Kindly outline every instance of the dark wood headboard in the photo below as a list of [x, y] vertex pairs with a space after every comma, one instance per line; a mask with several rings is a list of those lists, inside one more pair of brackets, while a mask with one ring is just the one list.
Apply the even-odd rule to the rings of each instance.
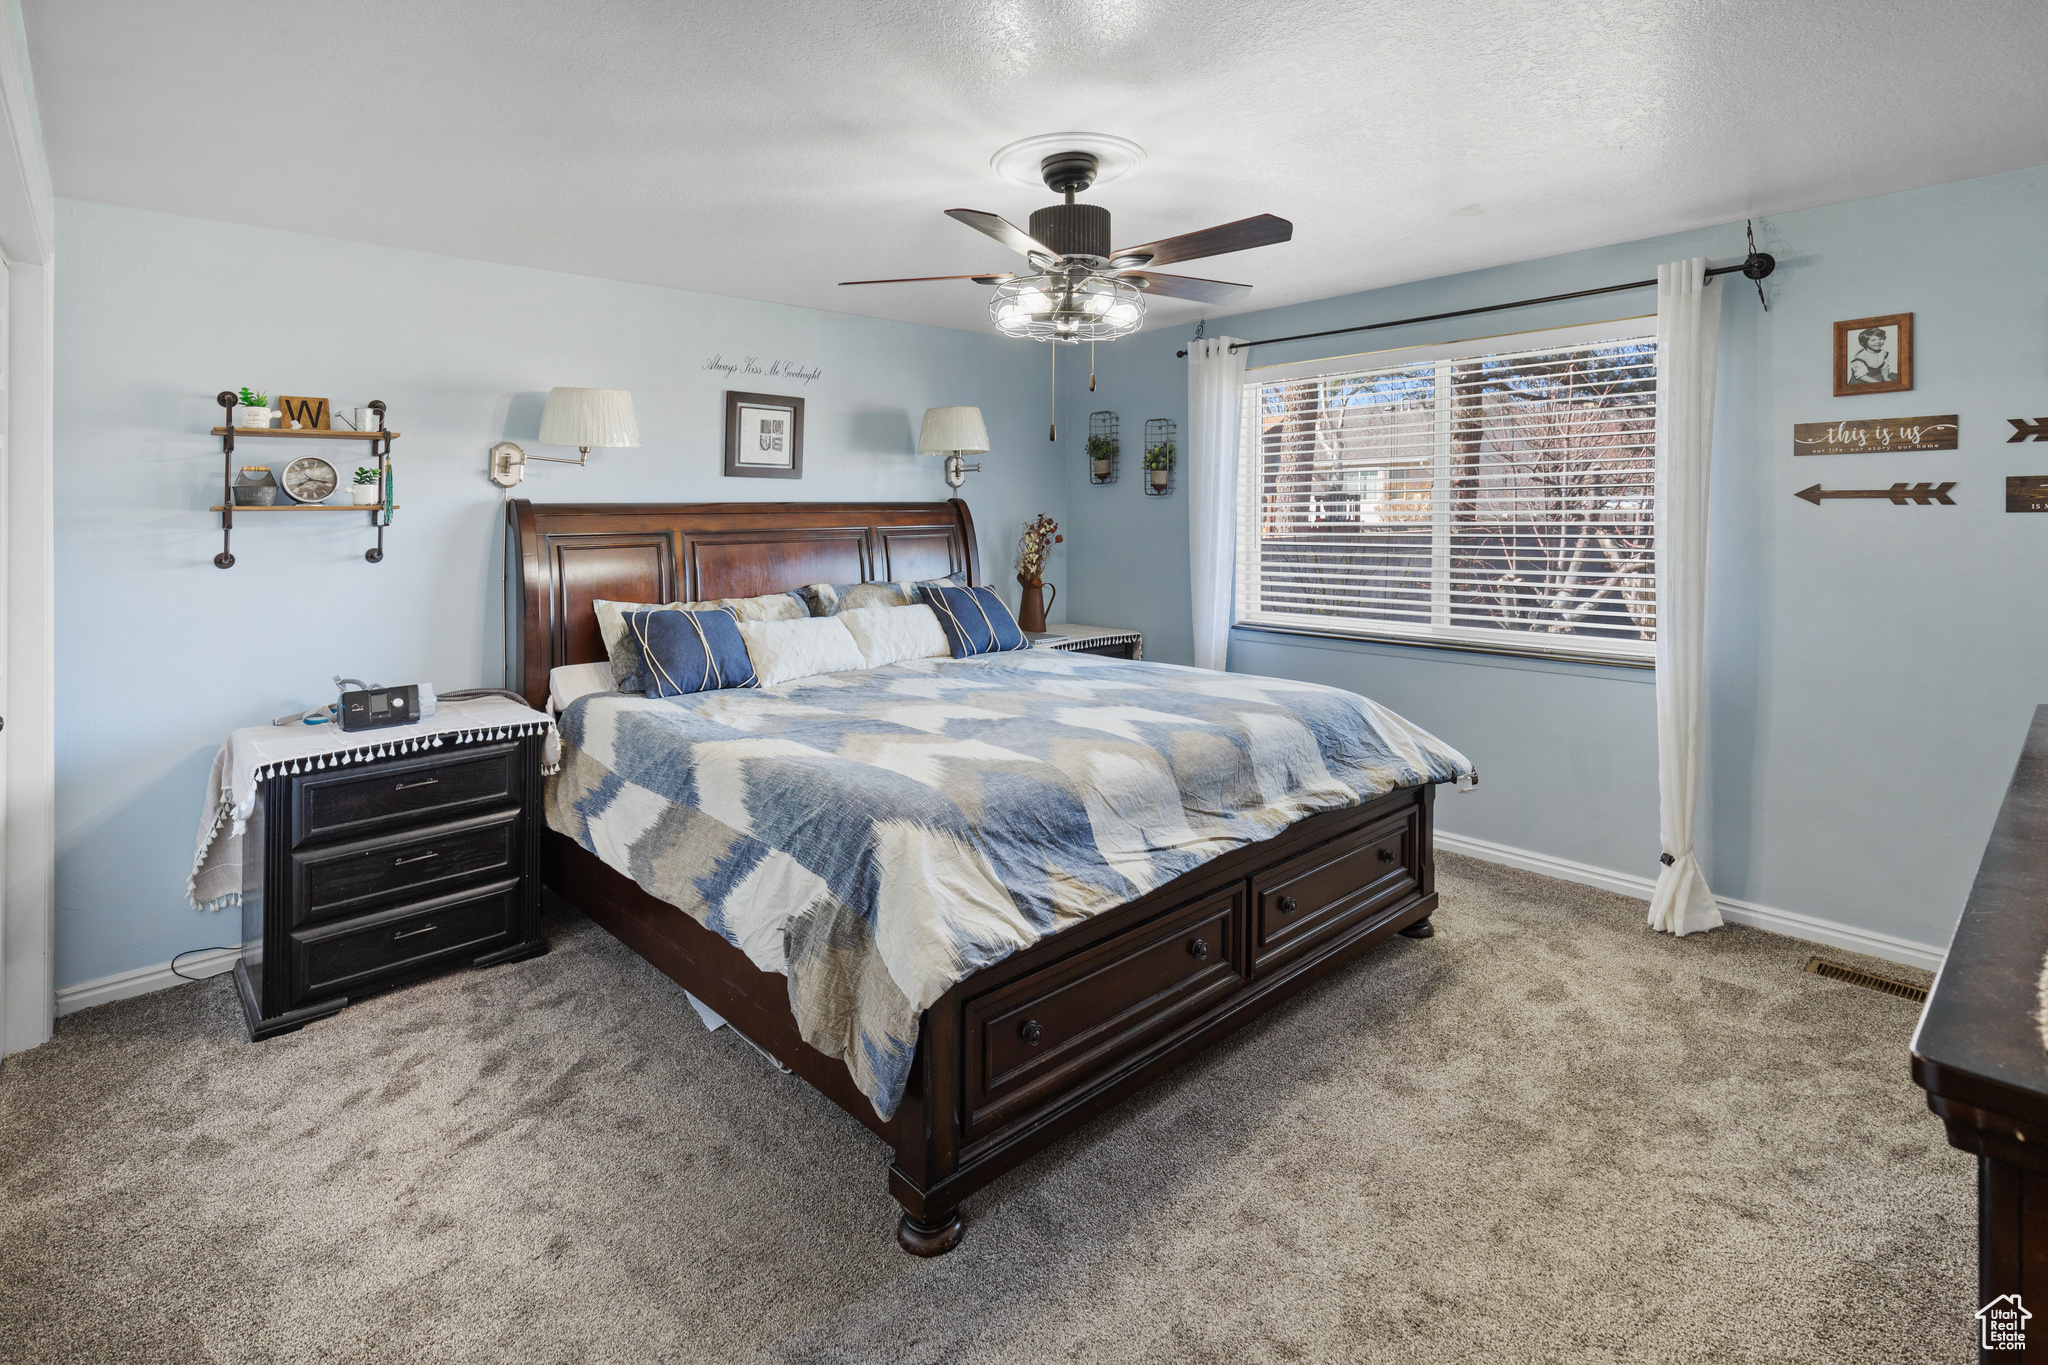
[[545, 705], [550, 668], [606, 658], [591, 604], [596, 599], [659, 603], [753, 596], [816, 584], [937, 578], [965, 568], [971, 582], [981, 582], [972, 517], [964, 500], [938, 502], [870, 503], [538, 504], [516, 499], [507, 503], [507, 642], [509, 683], [537, 707]]

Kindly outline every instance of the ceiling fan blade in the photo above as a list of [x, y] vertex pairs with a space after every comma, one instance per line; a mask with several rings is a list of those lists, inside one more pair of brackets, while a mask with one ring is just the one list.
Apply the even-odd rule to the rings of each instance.
[[1117, 277], [1132, 283], [1147, 294], [1186, 299], [1209, 304], [1220, 304], [1234, 302], [1248, 295], [1252, 287], [1248, 285], [1161, 273], [1145, 269], [1132, 269]]
[[1258, 216], [1113, 252], [1112, 261], [1141, 256], [1148, 258], [1134, 265], [1161, 265], [1290, 241], [1292, 233], [1292, 222], [1272, 215]]
[[840, 282], [841, 286], [873, 284], [962, 280], [970, 280], [982, 284], [994, 284], [1016, 277], [1009, 273], [989, 273], [987, 274], [943, 276], [937, 277], [914, 277]]
[[1028, 257], [1035, 253], [1057, 261], [1062, 259], [1060, 255], [999, 216], [991, 213], [968, 209], [948, 209], [946, 215], [986, 234], [1002, 244]]

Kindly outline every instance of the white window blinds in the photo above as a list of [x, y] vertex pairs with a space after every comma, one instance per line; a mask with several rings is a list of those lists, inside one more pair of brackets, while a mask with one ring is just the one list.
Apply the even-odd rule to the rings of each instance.
[[1248, 383], [1240, 502], [1237, 620], [1274, 628], [1601, 659], [1649, 659], [1655, 636], [1653, 509], [1655, 436], [1655, 342], [1648, 319], [1533, 338], [1504, 338], [1409, 354], [1409, 362], [1335, 373], [1299, 373], [1318, 366], [1292, 366]]

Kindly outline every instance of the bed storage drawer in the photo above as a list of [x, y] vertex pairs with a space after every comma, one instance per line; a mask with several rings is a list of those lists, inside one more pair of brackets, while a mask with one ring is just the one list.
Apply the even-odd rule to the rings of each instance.
[[468, 883], [520, 875], [519, 812], [489, 813], [382, 838], [294, 851], [292, 910], [295, 924], [331, 919], [402, 899], [416, 899]]
[[1341, 835], [1252, 878], [1254, 909], [1250, 955], [1254, 975], [1264, 975], [1410, 895], [1418, 886], [1421, 870], [1417, 812], [1413, 808]]
[[363, 836], [520, 802], [519, 743], [504, 742], [472, 746], [448, 746], [411, 759], [377, 763], [367, 769], [350, 766], [296, 779], [292, 816], [292, 848], [313, 842]]
[[510, 879], [473, 893], [458, 893], [369, 915], [295, 931], [291, 935], [295, 983], [300, 1001], [340, 994], [452, 961], [475, 956], [514, 941], [519, 927], [520, 882]]
[[1244, 890], [1241, 883], [1133, 927], [1087, 949], [965, 1002], [965, 1138], [972, 1142], [1014, 1122], [1237, 991], [1246, 978]]

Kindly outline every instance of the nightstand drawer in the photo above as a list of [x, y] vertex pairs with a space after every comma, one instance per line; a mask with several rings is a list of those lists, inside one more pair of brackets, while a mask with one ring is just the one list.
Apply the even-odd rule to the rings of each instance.
[[514, 805], [519, 799], [519, 746], [516, 742], [454, 747], [412, 758], [378, 763], [367, 769], [343, 768], [296, 779], [291, 847], [297, 848], [311, 842], [376, 834], [494, 806]]
[[488, 813], [468, 819], [373, 840], [299, 850], [292, 853], [292, 909], [294, 925], [332, 919], [400, 899], [416, 899], [469, 882], [518, 876], [520, 817], [517, 811]]
[[294, 1004], [334, 995], [466, 957], [473, 957], [513, 941], [519, 921], [520, 883], [507, 881], [468, 895], [460, 894], [292, 932], [290, 945], [294, 961]]

